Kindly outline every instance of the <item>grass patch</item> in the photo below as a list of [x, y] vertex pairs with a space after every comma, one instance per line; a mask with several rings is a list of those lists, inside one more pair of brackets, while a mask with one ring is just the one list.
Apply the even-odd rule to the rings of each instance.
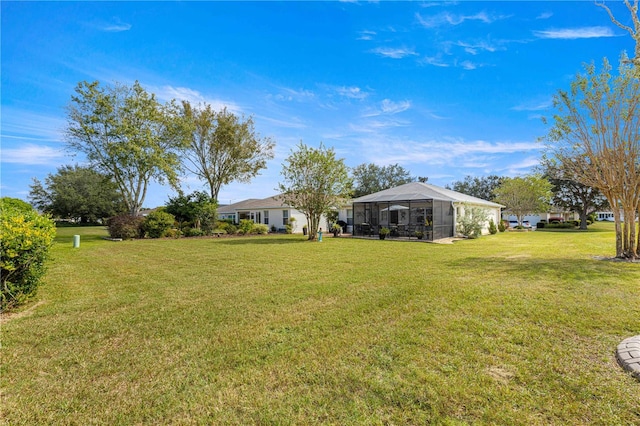
[[605, 224], [583, 233], [506, 233], [444, 245], [327, 237], [321, 244], [293, 235], [261, 237], [126, 241], [117, 243], [101, 240], [104, 228], [83, 236], [80, 249], [72, 249], [72, 237], [87, 228], [60, 235], [38, 305], [28, 314], [5, 322], [2, 327], [3, 360], [1, 374], [3, 419], [9, 424], [558, 424], [640, 424], [640, 386], [615, 363], [614, 349], [622, 339], [640, 333], [640, 265], [594, 260], [594, 256], [614, 256], [614, 229]]

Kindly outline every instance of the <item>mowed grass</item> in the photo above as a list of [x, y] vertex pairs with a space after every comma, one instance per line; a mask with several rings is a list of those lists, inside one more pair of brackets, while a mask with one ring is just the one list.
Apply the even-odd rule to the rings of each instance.
[[[302, 236], [280, 236], [111, 242], [99, 239], [103, 229], [62, 229], [44, 285], [31, 308], [2, 324], [1, 411], [5, 424], [279, 424], [518, 424], [527, 425], [640, 424], [640, 384], [615, 364], [615, 349], [620, 340], [640, 333], [640, 265], [599, 260], [593, 257], [614, 255], [613, 225], [597, 223], [590, 232], [543, 232], [507, 233], [445, 245], [328, 237], [321, 243], [305, 241]], [[83, 234], [80, 249], [72, 249], [72, 234]]]

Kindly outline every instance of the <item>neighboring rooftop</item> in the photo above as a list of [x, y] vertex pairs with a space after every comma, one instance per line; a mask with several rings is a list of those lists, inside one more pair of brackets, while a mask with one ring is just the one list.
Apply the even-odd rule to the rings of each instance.
[[217, 212], [223, 214], [227, 213], [231, 214], [239, 210], [255, 210], [291, 207], [283, 202], [281, 195], [276, 195], [262, 199], [248, 199], [235, 203], [219, 207]]

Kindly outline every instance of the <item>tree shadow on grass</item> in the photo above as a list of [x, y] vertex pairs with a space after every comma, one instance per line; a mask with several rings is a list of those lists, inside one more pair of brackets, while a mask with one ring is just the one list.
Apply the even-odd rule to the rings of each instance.
[[544, 228], [536, 229], [535, 233], [536, 232], [561, 233], [585, 233], [583, 234], [590, 233], [610, 233], [614, 231], [611, 229], [595, 228], [589, 228], [584, 230], [577, 228], [564, 229], [562, 228]]
[[217, 242], [218, 244], [227, 245], [237, 246], [242, 245], [284, 245], [305, 243], [310, 242], [309, 240], [300, 238], [301, 239], [293, 238], [283, 238], [271, 237], [267, 237], [259, 238], [246, 238], [242, 237], [234, 238], [222, 238]]
[[479, 257], [459, 259], [448, 262], [448, 266], [455, 270], [481, 271], [492, 274], [502, 274], [506, 279], [513, 276], [536, 279], [547, 279], [553, 281], [563, 281], [568, 280], [575, 282], [599, 280], [628, 274], [632, 276], [640, 273], [640, 267], [625, 267], [631, 263], [609, 261], [595, 258], [591, 259], [544, 259], [532, 257], [515, 255], [506, 257]]

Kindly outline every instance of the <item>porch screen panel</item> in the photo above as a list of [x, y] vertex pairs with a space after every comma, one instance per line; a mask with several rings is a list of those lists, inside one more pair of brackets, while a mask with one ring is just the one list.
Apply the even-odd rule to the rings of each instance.
[[416, 231], [424, 233], [424, 240], [432, 240], [432, 234], [433, 210], [433, 205], [431, 200], [426, 200], [424, 201], [415, 201], [411, 202], [411, 208], [409, 214], [410, 223], [407, 231], [409, 236], [413, 236]]
[[[353, 208], [353, 226], [354, 224], [353, 233], [355, 235], [364, 235], [368, 229], [369, 218], [367, 212], [368, 210], [365, 203], [354, 203]], [[367, 229], [363, 229], [363, 224], [366, 224]]]
[[370, 222], [372, 226], [376, 227], [381, 224], [380, 223], [379, 215], [380, 211], [381, 208], [379, 203], [373, 203], [371, 206], [371, 215]]
[[433, 233], [433, 239], [439, 239], [451, 237], [453, 236], [453, 207], [449, 201], [434, 200], [433, 205], [433, 214], [434, 218]]

